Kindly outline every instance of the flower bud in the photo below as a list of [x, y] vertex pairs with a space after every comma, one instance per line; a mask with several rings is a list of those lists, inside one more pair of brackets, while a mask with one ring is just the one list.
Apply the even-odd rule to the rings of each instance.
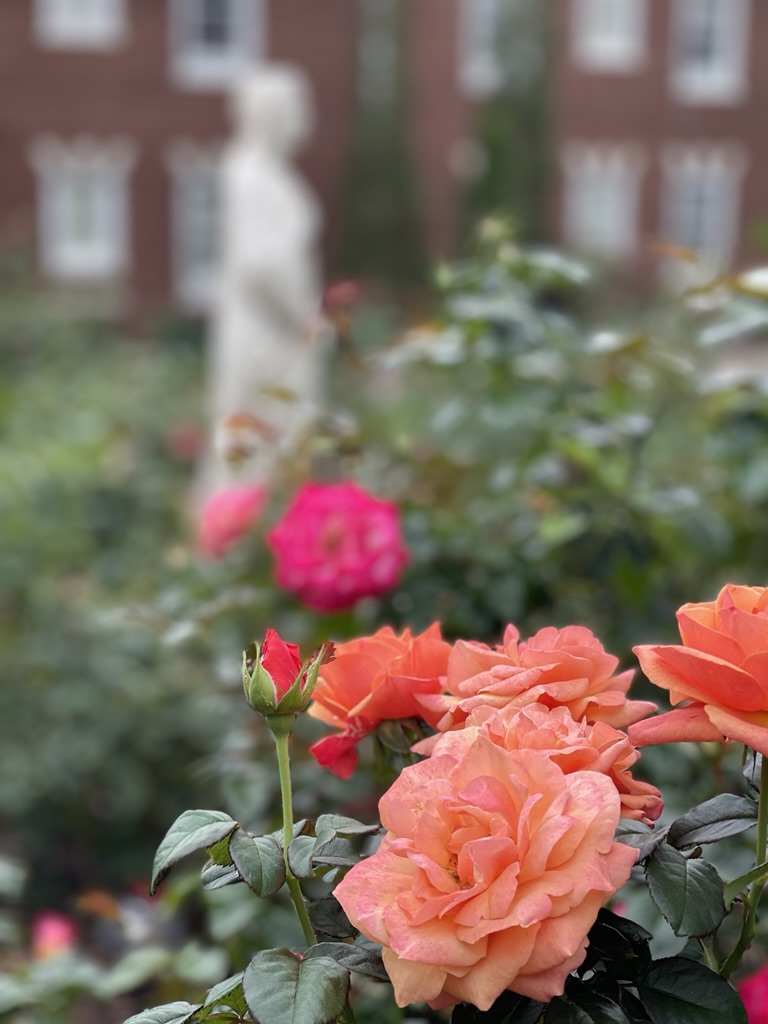
[[246, 699], [252, 708], [266, 716], [281, 715], [293, 715], [306, 709], [311, 701], [312, 693], [317, 683], [320, 666], [333, 657], [333, 644], [324, 642], [308, 661], [302, 662], [297, 645], [285, 642], [275, 630], [267, 629], [263, 645], [251, 644], [245, 651], [243, 657], [243, 682]]

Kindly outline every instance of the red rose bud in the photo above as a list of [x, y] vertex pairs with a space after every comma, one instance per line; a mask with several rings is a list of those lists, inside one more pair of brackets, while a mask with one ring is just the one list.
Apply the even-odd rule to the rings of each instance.
[[284, 641], [276, 631], [270, 627], [260, 648], [255, 642], [243, 654], [243, 682], [246, 699], [252, 708], [266, 716], [279, 715], [293, 715], [307, 708], [316, 685], [321, 664], [332, 656], [333, 645], [329, 643], [323, 644], [308, 661], [302, 662], [298, 646]]

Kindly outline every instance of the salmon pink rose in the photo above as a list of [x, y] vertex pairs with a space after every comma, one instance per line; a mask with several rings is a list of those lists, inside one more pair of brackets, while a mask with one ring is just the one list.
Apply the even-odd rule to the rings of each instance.
[[325, 737], [310, 748], [318, 762], [343, 778], [349, 778], [357, 763], [356, 744], [383, 720], [404, 719], [422, 716], [423, 710], [416, 695], [439, 693], [443, 688], [451, 646], [442, 639], [439, 624], [435, 623], [424, 632], [415, 636], [407, 629], [399, 637], [389, 626], [378, 630], [373, 636], [360, 638], [336, 645], [334, 660], [322, 666], [309, 713], [341, 731], [341, 735]]
[[503, 644], [493, 648], [478, 642], [458, 641], [452, 650], [448, 666], [446, 694], [422, 697], [423, 717], [441, 732], [461, 728], [466, 719], [477, 707], [490, 706], [499, 709], [508, 705], [520, 707], [537, 702], [550, 708], [566, 706], [575, 720], [601, 721], [620, 729], [655, 710], [655, 705], [648, 702], [628, 700], [627, 693], [632, 677], [631, 671], [615, 674], [619, 659], [607, 653], [591, 631], [582, 626], [569, 626], [559, 630], [553, 627], [543, 628], [527, 641], [519, 642], [519, 631], [510, 624], [504, 634]]
[[462, 730], [439, 734], [415, 745], [414, 752], [450, 753], [457, 739], [469, 731], [487, 736], [491, 741], [507, 750], [543, 750], [567, 774], [583, 770], [596, 771], [608, 776], [616, 787], [621, 803], [620, 817], [639, 820], [651, 825], [660, 816], [663, 806], [659, 790], [651, 784], [634, 778], [629, 770], [640, 756], [625, 734], [601, 721], [592, 725], [582, 720], [576, 723], [566, 707], [550, 709], [539, 703], [520, 708], [509, 705], [499, 710], [486, 706], [474, 710], [466, 720]]
[[201, 512], [198, 528], [198, 542], [203, 552], [211, 558], [221, 558], [248, 532], [261, 513], [266, 501], [266, 491], [260, 486], [236, 486], [223, 489], [210, 496], [205, 503]]
[[722, 589], [715, 601], [684, 604], [677, 613], [682, 644], [665, 646], [643, 645], [634, 649], [643, 671], [654, 684], [669, 691], [671, 703], [680, 707], [632, 727], [628, 735], [635, 746], [665, 742], [734, 740], [768, 756], [768, 589], [729, 584]]
[[361, 598], [383, 594], [395, 585], [408, 558], [401, 534], [399, 511], [393, 503], [378, 500], [352, 482], [337, 484], [307, 484], [299, 491], [282, 519], [269, 534], [268, 542], [275, 556], [277, 584], [297, 595], [304, 604], [315, 610], [325, 612], [350, 607]]
[[608, 777], [588, 770], [565, 773], [545, 752], [529, 749], [508, 751], [468, 729], [452, 739], [451, 753], [438, 753], [404, 771], [380, 802], [381, 820], [388, 831], [376, 854], [354, 866], [334, 891], [351, 922], [367, 937], [382, 944], [384, 962], [400, 1006], [424, 1000], [436, 1008], [466, 1001], [485, 1011], [505, 989], [545, 1002], [563, 993], [566, 978], [585, 958], [588, 932], [603, 904], [627, 881], [638, 852], [612, 840], [620, 811], [618, 791]]

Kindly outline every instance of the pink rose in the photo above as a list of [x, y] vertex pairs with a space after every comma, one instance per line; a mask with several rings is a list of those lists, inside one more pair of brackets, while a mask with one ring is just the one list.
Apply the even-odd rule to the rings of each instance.
[[275, 555], [277, 583], [295, 593], [302, 602], [312, 609], [325, 612], [349, 607], [362, 597], [382, 594], [395, 585], [408, 556], [402, 540], [398, 509], [394, 504], [378, 500], [353, 483], [338, 484], [307, 484], [297, 494], [283, 518], [269, 534], [268, 541]]
[[226, 554], [249, 530], [260, 514], [266, 501], [266, 493], [263, 488], [256, 486], [238, 486], [220, 490], [207, 499], [201, 513], [198, 530], [198, 539], [200, 547], [209, 557], [219, 558]]
[[747, 1011], [749, 1024], [768, 1024], [768, 967], [764, 967], [755, 973], [740, 981], [736, 987]]
[[634, 726], [630, 731], [630, 737], [635, 745], [684, 741], [739, 741], [768, 757], [768, 588], [742, 586], [729, 584], [722, 589], [715, 601], [685, 604], [677, 613], [682, 645], [642, 645], [634, 649], [643, 670], [653, 683], [669, 691], [671, 703], [682, 706]]
[[400, 1006], [425, 1000], [436, 1008], [466, 1001], [485, 1011], [505, 989], [545, 1002], [562, 993], [567, 975], [584, 961], [588, 932], [602, 906], [628, 878], [638, 852], [612, 840], [620, 811], [619, 795], [609, 777], [590, 771], [564, 772], [545, 752], [528, 749], [506, 751], [485, 735], [466, 730], [452, 738], [451, 753], [439, 753], [405, 770], [380, 802], [381, 821], [388, 831], [376, 854], [354, 866], [334, 891], [352, 923], [367, 937], [382, 944], [384, 961]]
[[573, 625], [559, 630], [553, 627], [543, 628], [526, 642], [519, 642], [519, 631], [510, 624], [505, 631], [503, 643], [495, 648], [476, 642], [458, 641], [449, 657], [446, 695], [428, 695], [420, 698], [426, 720], [441, 732], [459, 728], [475, 709], [485, 705], [499, 709], [508, 705], [520, 707], [537, 702], [551, 708], [563, 706], [568, 708], [574, 720], [601, 721], [620, 729], [655, 710], [653, 703], [626, 699], [633, 672], [629, 671], [614, 675], [619, 660], [606, 652], [588, 628]]
[[607, 775], [616, 787], [621, 803], [620, 817], [652, 823], [660, 816], [663, 806], [659, 790], [649, 783], [634, 779], [629, 769], [640, 756], [625, 734], [601, 721], [591, 725], [583, 720], [576, 722], [566, 707], [549, 709], [538, 703], [519, 708], [509, 705], [499, 710], [486, 706], [474, 710], [466, 720], [462, 730], [443, 733], [416, 744], [413, 750], [418, 753], [449, 754], [465, 732], [471, 731], [473, 735], [483, 734], [505, 750], [542, 750], [567, 774], [584, 770], [595, 771]]
[[57, 911], [43, 911], [34, 917], [31, 924], [31, 954], [36, 959], [45, 959], [71, 951], [76, 946], [78, 931], [77, 925], [73, 919]]

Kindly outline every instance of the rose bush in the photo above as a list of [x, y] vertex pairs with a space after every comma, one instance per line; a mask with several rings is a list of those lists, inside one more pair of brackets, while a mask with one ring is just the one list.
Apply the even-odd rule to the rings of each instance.
[[384, 962], [400, 1006], [425, 1000], [435, 1007], [466, 1001], [485, 1011], [505, 989], [545, 1002], [562, 993], [567, 975], [584, 960], [589, 930], [599, 910], [628, 878], [638, 852], [612, 841], [620, 812], [619, 795], [609, 777], [593, 772], [566, 773], [543, 751], [528, 749], [509, 751], [470, 729], [452, 737], [450, 753], [435, 753], [422, 763], [406, 768], [380, 802], [381, 822], [388, 831], [377, 853], [352, 869], [333, 892], [352, 922], [368, 938], [382, 944]]
[[483, 735], [505, 750], [543, 750], [567, 774], [583, 770], [596, 771], [607, 775], [615, 785], [621, 801], [621, 817], [643, 821], [648, 825], [659, 818], [663, 806], [659, 790], [651, 784], [634, 778], [630, 769], [640, 756], [625, 734], [601, 721], [591, 725], [584, 721], [575, 722], [566, 707], [550, 709], [541, 704], [534, 704], [519, 708], [509, 705], [499, 710], [486, 706], [474, 710], [466, 720], [462, 731], [451, 731], [418, 743], [413, 748], [416, 753], [431, 750], [433, 754], [449, 754], [455, 749], [462, 750], [465, 735]]
[[243, 485], [223, 489], [216, 492], [207, 499], [201, 511], [198, 527], [198, 542], [202, 551], [211, 558], [221, 558], [248, 532], [263, 510], [266, 500], [266, 492], [261, 486]]
[[566, 706], [574, 719], [593, 723], [599, 721], [621, 728], [644, 717], [656, 708], [652, 703], [626, 699], [633, 671], [614, 674], [619, 660], [608, 653], [590, 630], [580, 626], [543, 628], [527, 641], [519, 642], [519, 632], [514, 625], [508, 625], [502, 643], [494, 648], [473, 641], [457, 641], [448, 660], [446, 694], [420, 696], [423, 717], [440, 732], [460, 728], [475, 709], [485, 706], [500, 708], [510, 705], [518, 707], [538, 703], [550, 708]]
[[305, 484], [295, 497], [281, 520], [267, 536], [276, 561], [276, 578], [278, 585], [296, 594], [303, 603], [314, 610], [327, 612], [349, 607], [362, 597], [380, 595], [394, 586], [408, 557], [402, 538], [398, 507], [392, 503], [378, 500], [353, 482], [336, 484]]
[[634, 649], [643, 670], [654, 685], [668, 690], [672, 704], [682, 706], [631, 727], [629, 733], [633, 745], [679, 741], [736, 740], [763, 754], [768, 754], [768, 588], [753, 587], [728, 584], [714, 601], [684, 604], [677, 613], [682, 645], [641, 645]]
[[318, 762], [343, 778], [349, 778], [357, 763], [356, 744], [382, 721], [419, 717], [424, 713], [418, 698], [420, 694], [439, 693], [443, 688], [451, 646], [442, 639], [439, 624], [435, 623], [422, 633], [415, 636], [407, 629], [399, 636], [388, 626], [369, 636], [336, 645], [333, 660], [322, 667], [310, 714], [341, 730], [341, 734], [323, 738], [310, 748]]

